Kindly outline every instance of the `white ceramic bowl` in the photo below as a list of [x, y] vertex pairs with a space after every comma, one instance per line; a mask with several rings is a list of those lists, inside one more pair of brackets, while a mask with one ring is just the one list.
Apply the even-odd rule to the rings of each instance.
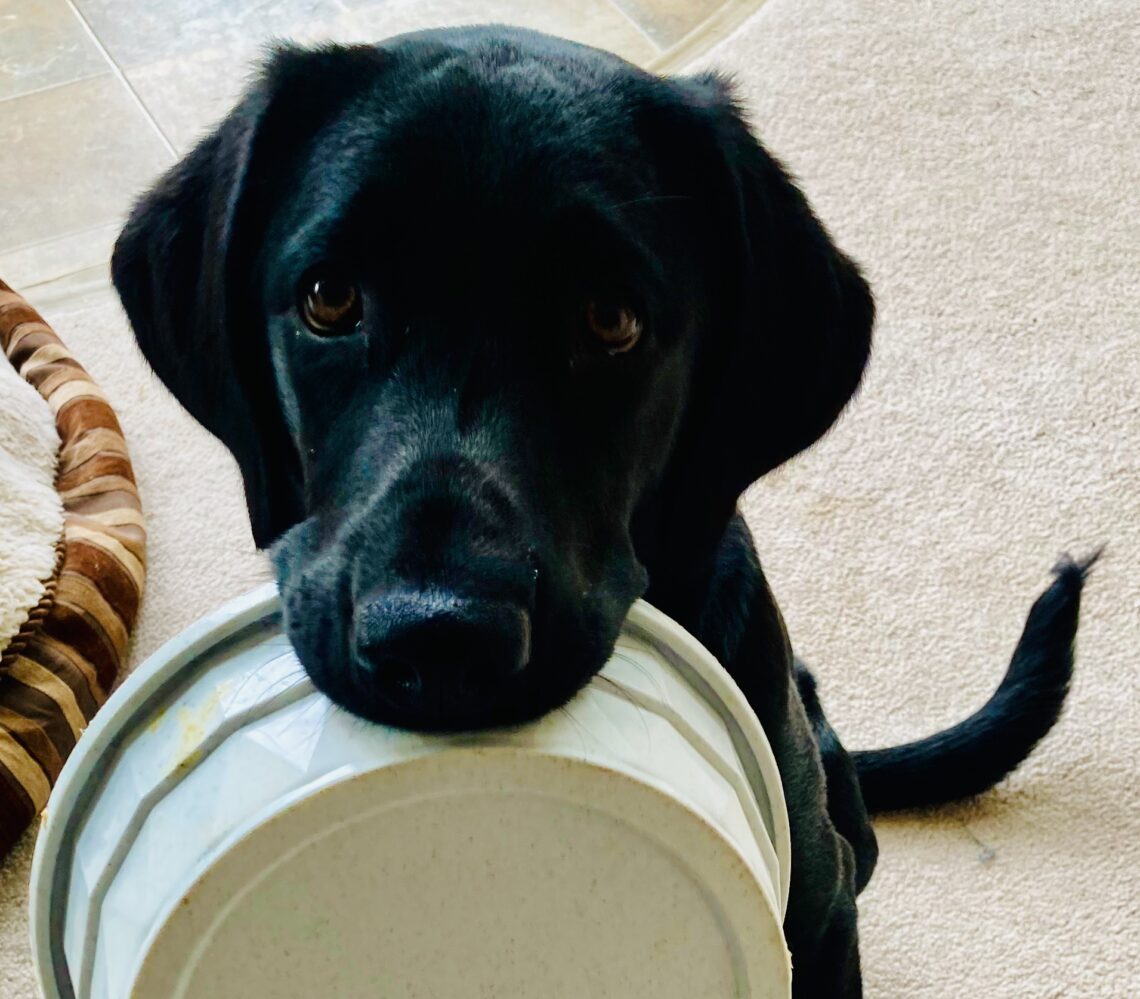
[[32, 936], [39, 977], [47, 999], [394, 999], [533, 999], [708, 999], [788, 997], [791, 972], [781, 927], [790, 874], [787, 814], [774, 759], [758, 721], [727, 674], [692, 636], [644, 602], [634, 606], [607, 667], [566, 707], [531, 725], [466, 735], [428, 736], [368, 724], [335, 707], [309, 684], [283, 632], [277, 593], [271, 584], [232, 602], [170, 642], [136, 671], [100, 712], [63, 770], [45, 816], [32, 873]]

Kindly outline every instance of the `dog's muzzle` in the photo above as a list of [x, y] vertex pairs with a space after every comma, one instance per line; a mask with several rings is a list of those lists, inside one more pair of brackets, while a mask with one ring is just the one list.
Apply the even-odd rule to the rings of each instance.
[[352, 643], [356, 681], [366, 695], [379, 697], [394, 711], [446, 721], [450, 716], [474, 716], [501, 700], [511, 679], [525, 668], [531, 656], [531, 608], [515, 601], [465, 597], [439, 590], [423, 591], [405, 589], [373, 593], [358, 603], [354, 611]]

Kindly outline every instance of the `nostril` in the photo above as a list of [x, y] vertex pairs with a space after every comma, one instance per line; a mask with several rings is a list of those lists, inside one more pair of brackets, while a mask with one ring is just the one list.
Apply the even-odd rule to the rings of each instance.
[[394, 656], [366, 654], [363, 658], [368, 687], [398, 707], [409, 707], [418, 703], [424, 693], [424, 679], [419, 669], [408, 660]]
[[381, 685], [390, 691], [400, 699], [407, 700], [414, 700], [423, 691], [423, 680], [419, 671], [408, 661], [396, 658], [390, 658], [380, 662], [380, 675], [378, 679]]

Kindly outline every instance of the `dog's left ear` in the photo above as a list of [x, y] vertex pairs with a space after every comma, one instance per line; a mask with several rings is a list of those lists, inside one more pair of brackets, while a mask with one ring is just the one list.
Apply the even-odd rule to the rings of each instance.
[[729, 508], [751, 483], [815, 442], [829, 429], [857, 389], [869, 355], [874, 308], [870, 290], [855, 264], [836, 247], [798, 188], [749, 130], [728, 83], [716, 74], [668, 81], [672, 140], [683, 143], [681, 170], [666, 182], [684, 186], [701, 207], [709, 305], [705, 328], [701, 330], [687, 431], [689, 454], [684, 478], [720, 495], [719, 506]]
[[274, 382], [254, 277], [268, 214], [293, 182], [291, 166], [324, 121], [355, 93], [373, 83], [384, 62], [383, 52], [372, 46], [328, 47], [311, 51], [285, 46], [276, 50], [234, 111], [137, 202], [113, 252], [112, 277], [142, 352], [156, 374], [196, 420], [225, 444], [241, 467], [254, 541], [263, 548], [304, 516], [300, 461], [285, 424]]

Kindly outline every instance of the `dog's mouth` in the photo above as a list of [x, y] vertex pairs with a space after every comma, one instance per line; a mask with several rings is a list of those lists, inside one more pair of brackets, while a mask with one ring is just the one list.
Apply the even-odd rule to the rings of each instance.
[[[314, 679], [314, 683], [332, 700], [350, 713], [373, 723], [424, 733], [445, 733], [478, 731], [528, 724], [565, 705], [588, 683], [601, 667], [601, 662], [597, 667], [584, 669], [578, 675], [562, 671], [557, 682], [540, 687], [521, 681], [489, 692], [484, 685], [473, 685], [457, 677], [452, 688], [434, 701], [417, 698], [418, 686], [410, 702], [378, 693], [368, 685], [356, 685], [347, 690], [335, 685], [331, 688]], [[399, 673], [401, 684], [407, 676], [414, 685], [418, 669], [409, 664], [407, 673]]]
[[304, 668], [316, 687], [342, 708], [370, 722], [423, 732], [471, 731], [529, 723], [566, 704], [600, 671], [612, 649], [613, 639], [580, 644], [563, 636], [558, 656], [551, 655], [548, 643], [540, 640], [528, 649], [526, 661], [510, 667], [494, 652], [468, 641], [448, 658], [429, 660], [421, 656], [393, 654], [365, 663], [349, 651], [335, 657], [311, 646], [307, 627], [295, 625], [288, 629]]
[[300, 525], [273, 548], [287, 631], [305, 671], [318, 689], [348, 712], [375, 723], [425, 732], [454, 732], [526, 724], [568, 703], [600, 670], [608, 659], [629, 608], [644, 589], [645, 572], [638, 565], [587, 591], [566, 587], [566, 573], [529, 569], [515, 575], [513, 588], [504, 586], [501, 568], [486, 586], [468, 584], [460, 590], [442, 585], [386, 585], [359, 596], [343, 556], [312, 551], [310, 544], [315, 532]]

